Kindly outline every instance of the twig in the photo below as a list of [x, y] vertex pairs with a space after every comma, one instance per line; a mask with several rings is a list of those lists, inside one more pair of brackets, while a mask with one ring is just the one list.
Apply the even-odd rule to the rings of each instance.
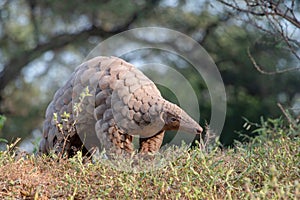
[[[238, 1], [234, 0], [230, 1], [226, 0], [217, 0], [221, 3], [228, 7], [233, 9], [238, 12], [246, 15], [247, 20], [244, 20], [242, 16], [241, 19], [243, 21], [248, 21], [250, 24], [269, 35], [281, 38], [281, 41], [285, 43], [285, 49], [289, 51], [297, 60], [300, 60], [300, 56], [297, 51], [299, 44], [298, 39], [293, 39], [293, 35], [289, 33], [291, 24], [295, 27], [295, 31], [300, 28], [300, 21], [295, 14], [294, 11], [296, 11], [295, 0], [293, 0], [291, 6], [288, 6], [288, 2], [280, 0], [282, 1], [267, 0], [269, 1], [261, 0], [254, 0], [256, 1], [248, 0], [244, 0], [245, 4], [241, 3], [237, 3]], [[273, 71], [269, 72], [264, 70], [261, 66], [258, 65], [256, 61], [251, 54], [248, 47], [248, 55], [254, 66], [260, 73], [270, 75], [278, 74], [296, 70], [300, 70], [300, 66]], [[266, 28], [258, 24], [253, 18], [255, 16], [259, 16], [263, 20], [264, 18], [269, 26], [270, 27]]]
[[253, 56], [251, 55], [249, 47], [247, 49], [248, 58], [249, 57], [252, 63], [257, 70], [258, 71], [263, 74], [269, 75], [273, 75], [278, 74], [289, 72], [289, 71], [300, 70], [300, 67], [287, 68], [287, 69], [272, 71], [269, 72], [262, 69], [262, 67], [257, 64]]
[[295, 131], [296, 128], [296, 125], [293, 120], [293, 119], [290, 118], [290, 117], [283, 107], [280, 103], [277, 103], [277, 105], [280, 109], [284, 115], [287, 119], [289, 123], [289, 125], [290, 123], [292, 127]]
[[[66, 137], [64, 136], [63, 137], [63, 141], [64, 139], [61, 153], [59, 156], [60, 160], [62, 158], [65, 152], [65, 147], [66, 149], [67, 142], [70, 137], [70, 134], [69, 133]], [[65, 135], [63, 133], [61, 134]]]

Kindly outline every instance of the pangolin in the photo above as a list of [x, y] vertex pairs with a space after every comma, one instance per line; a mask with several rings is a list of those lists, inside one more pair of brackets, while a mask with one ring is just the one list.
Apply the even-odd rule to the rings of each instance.
[[100, 56], [89, 60], [78, 66], [67, 81], [65, 85], [56, 92], [52, 101], [47, 107], [43, 129], [43, 136], [39, 146], [39, 152], [48, 154], [51, 150], [57, 153], [65, 153], [68, 157], [72, 156], [79, 150], [84, 150], [86, 154], [92, 148], [97, 147], [109, 153], [130, 153], [134, 151], [132, 142], [135, 135], [139, 135], [139, 150], [141, 153], [156, 152], [160, 149], [164, 135], [166, 130], [179, 130], [195, 134], [201, 134], [203, 128], [196, 122], [184, 111], [178, 106], [164, 99], [154, 83], [133, 65], [117, 57], [104, 57]]

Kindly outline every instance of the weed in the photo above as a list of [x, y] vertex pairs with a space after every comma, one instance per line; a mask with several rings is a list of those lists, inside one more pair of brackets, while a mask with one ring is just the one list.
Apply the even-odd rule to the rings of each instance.
[[[139, 161], [146, 167], [151, 168], [155, 162], [162, 165], [151, 170], [135, 170], [130, 163], [130, 158], [125, 164], [119, 159], [120, 166], [131, 170], [124, 170], [116, 169], [115, 165], [110, 165], [108, 160], [103, 159], [92, 162], [83, 163], [83, 157], [80, 151], [71, 159], [64, 159], [58, 162], [46, 156], [37, 157], [31, 156], [27, 159], [15, 159], [11, 153], [0, 153], [0, 198], [65, 199], [93, 199], [97, 198], [104, 199], [233, 199], [300, 199], [300, 175], [299, 171], [300, 161], [300, 138], [288, 136], [290, 129], [281, 125], [280, 119], [262, 121], [258, 130], [261, 136], [246, 145], [242, 144], [230, 149], [222, 150], [216, 147], [207, 152], [197, 148], [191, 150], [176, 148], [166, 150], [167, 156], [156, 155], [157, 159], [150, 162]], [[179, 157], [177, 152], [182, 152]]]

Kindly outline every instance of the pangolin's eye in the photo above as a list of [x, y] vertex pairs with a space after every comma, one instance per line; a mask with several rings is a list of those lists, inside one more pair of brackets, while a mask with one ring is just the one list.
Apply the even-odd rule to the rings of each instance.
[[174, 122], [178, 121], [177, 120], [177, 118], [175, 117], [171, 117], [171, 121]]

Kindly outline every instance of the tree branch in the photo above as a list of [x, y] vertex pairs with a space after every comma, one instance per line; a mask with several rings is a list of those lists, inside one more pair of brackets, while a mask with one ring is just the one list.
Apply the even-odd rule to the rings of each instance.
[[[5, 64], [3, 69], [0, 73], [0, 102], [1, 100], [1, 94], [6, 85], [11, 81], [18, 77], [23, 67], [27, 65], [35, 59], [39, 57], [44, 53], [50, 50], [54, 50], [59, 49], [71, 43], [76, 41], [85, 40], [91, 36], [96, 36], [106, 38], [115, 34], [128, 30], [131, 24], [137, 19], [139, 15], [144, 15], [150, 13], [158, 4], [161, 0], [153, 0], [145, 3], [145, 5], [133, 13], [124, 24], [115, 27], [109, 30], [106, 30], [102, 27], [96, 26], [93, 24], [90, 28], [82, 30], [76, 33], [66, 33], [54, 36], [46, 42], [37, 44], [35, 48], [23, 51], [18, 53]], [[27, 0], [30, 1], [35, 1], [33, 0]]]
[[248, 47], [247, 51], [248, 57], [249, 57], [251, 61], [254, 66], [260, 73], [268, 75], [273, 75], [287, 72], [295, 70], [300, 70], [300, 67], [286, 68], [288, 69], [280, 70], [272, 71], [270, 72], [263, 70], [261, 66], [257, 64], [256, 60], [254, 58], [250, 52], [250, 50]]
[[30, 10], [30, 17], [33, 28], [33, 33], [34, 41], [37, 43], [35, 44], [39, 44], [39, 29], [35, 14], [36, 2], [35, 0], [27, 0], [28, 5]]
[[[300, 22], [297, 18], [294, 12], [296, 9], [294, 0], [289, 4], [283, 0], [276, 1], [272, 0], [244, 0], [245, 4], [239, 3], [235, 0], [231, 1], [225, 0], [217, 0], [226, 6], [233, 9], [238, 12], [246, 15], [247, 19], [244, 20], [241, 16], [241, 20], [245, 21], [253, 25], [253, 26], [269, 35], [271, 35], [279, 39], [285, 43], [286, 48], [296, 59], [300, 60], [298, 52], [299, 43], [298, 38], [293, 39], [293, 34], [288, 26], [291, 24], [295, 26], [295, 30], [300, 29]], [[248, 49], [248, 56], [252, 62], [255, 68], [261, 73], [271, 75], [275, 74], [282, 73], [294, 70], [299, 70], [300, 67], [296, 67], [282, 70], [278, 70], [271, 72], [266, 72], [258, 65]], [[266, 28], [258, 24], [253, 18], [253, 16], [258, 16], [263, 18], [260, 19], [265, 19], [269, 26]]]
[[[246, 4], [248, 8], [246, 9], [245, 9], [241, 7], [236, 3], [236, 4], [229, 3], [223, 0], [218, 0], [218, 1], [227, 6], [239, 12], [247, 13], [252, 15], [259, 16], [263, 16], [274, 15], [279, 16], [288, 21], [295, 26], [295, 27], [300, 28], [300, 22], [295, 16], [292, 9], [286, 7], [286, 12], [282, 11], [279, 7], [280, 1], [276, 2], [274, 2], [271, 0], [267, 1], [263, 0], [262, 1], [258, 1], [254, 4], [251, 4], [251, 0], [249, 3], [249, 0], [245, 0]], [[257, 7], [261, 9], [261, 12], [257, 12], [250, 9], [249, 7]], [[289, 12], [293, 15], [291, 16], [287, 14]], [[294, 7], [292, 4], [292, 8]]]
[[20, 73], [23, 67], [25, 66], [35, 59], [39, 57], [44, 53], [50, 50], [53, 50], [61, 48], [73, 42], [81, 40], [86, 40], [90, 36], [108, 37], [126, 30], [128, 30], [129, 27], [137, 17], [137, 13], [135, 13], [126, 23], [120, 26], [116, 27], [111, 30], [105, 30], [101, 27], [97, 27], [93, 26], [89, 28], [73, 34], [69, 33], [61, 34], [50, 38], [47, 42], [39, 44], [33, 49], [27, 50], [17, 55], [13, 58], [8, 61], [8, 63], [4, 65], [4, 69], [0, 73], [0, 93], [10, 81], [15, 79]]

